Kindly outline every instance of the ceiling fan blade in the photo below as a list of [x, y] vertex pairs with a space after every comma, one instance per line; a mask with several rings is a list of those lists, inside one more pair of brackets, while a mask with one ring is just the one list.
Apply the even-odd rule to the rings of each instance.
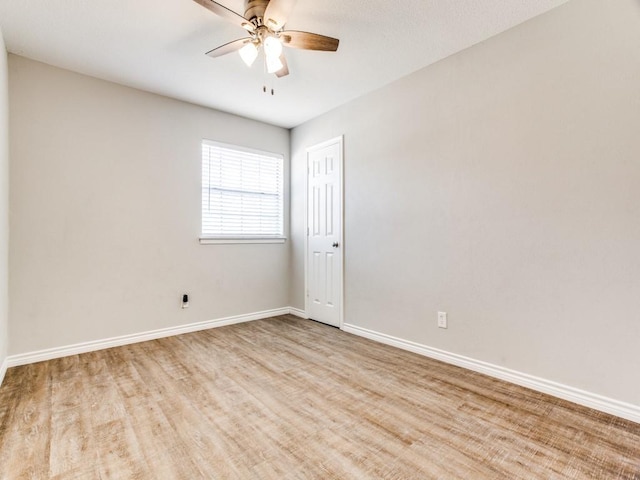
[[288, 66], [284, 52], [280, 57], [280, 61], [282, 62], [283, 66], [279, 71], [275, 72], [275, 75], [279, 78], [289, 75], [289, 71]]
[[297, 0], [270, 0], [264, 14], [264, 19], [263, 23], [268, 27], [276, 31], [281, 30], [285, 25], [291, 12], [296, 4]]
[[206, 53], [207, 56], [214, 58], [218, 57], [240, 50], [243, 46], [252, 41], [252, 37], [245, 37], [247, 38], [238, 39], [218, 47]]
[[197, 3], [216, 14], [237, 25], [251, 32], [255, 31], [255, 26], [241, 15], [216, 2], [212, 0], [193, 0]]
[[339, 44], [339, 40], [334, 38], [308, 32], [294, 31], [284, 31], [280, 36], [284, 45], [291, 48], [326, 51], [337, 51]]

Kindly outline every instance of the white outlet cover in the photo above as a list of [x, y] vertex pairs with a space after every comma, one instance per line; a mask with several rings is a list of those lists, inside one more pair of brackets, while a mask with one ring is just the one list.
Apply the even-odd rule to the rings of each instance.
[[447, 313], [445, 312], [438, 312], [438, 327], [444, 329], [448, 328], [447, 319]]

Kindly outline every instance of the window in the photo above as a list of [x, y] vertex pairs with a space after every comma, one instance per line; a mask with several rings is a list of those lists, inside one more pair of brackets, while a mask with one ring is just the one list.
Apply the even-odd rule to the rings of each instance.
[[240, 243], [276, 241], [284, 241], [283, 232], [283, 155], [255, 151], [239, 147], [203, 140], [202, 145], [202, 230], [201, 243]]

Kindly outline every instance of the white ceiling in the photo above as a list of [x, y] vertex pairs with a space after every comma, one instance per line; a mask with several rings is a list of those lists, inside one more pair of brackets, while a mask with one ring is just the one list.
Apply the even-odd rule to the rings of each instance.
[[[291, 75], [278, 80], [274, 75], [265, 76], [259, 61], [249, 70], [235, 53], [214, 60], [203, 54], [210, 49], [245, 35], [243, 30], [225, 21], [191, 0], [0, 0], [0, 26], [9, 52], [78, 72], [182, 100], [290, 128], [353, 99], [497, 34], [568, 1], [562, 0], [298, 0], [287, 25], [288, 29], [308, 31], [339, 38], [341, 42], [337, 53], [286, 50]], [[244, 12], [244, 0], [219, 0], [223, 4], [240, 14]], [[262, 93], [264, 83], [275, 90], [275, 97]]]

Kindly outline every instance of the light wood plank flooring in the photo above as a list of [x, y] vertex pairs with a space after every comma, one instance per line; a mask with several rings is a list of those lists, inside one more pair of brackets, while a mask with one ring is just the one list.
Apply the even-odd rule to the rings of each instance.
[[359, 338], [314, 322], [285, 316], [44, 362], [10, 369], [0, 390], [0, 478], [5, 479], [434, 479], [640, 479], [640, 425], [623, 420], [459, 368]]

